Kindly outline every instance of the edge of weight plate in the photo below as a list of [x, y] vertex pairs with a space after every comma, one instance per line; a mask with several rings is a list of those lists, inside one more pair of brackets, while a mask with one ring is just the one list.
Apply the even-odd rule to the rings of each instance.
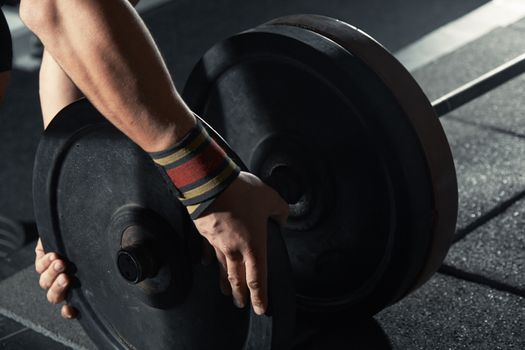
[[[55, 251], [65, 257], [65, 248], [62, 241], [51, 233], [57, 228], [55, 217], [55, 197], [52, 193], [58, 169], [56, 163], [61, 161], [65, 150], [82, 132], [105, 126], [108, 122], [99, 114], [86, 116], [81, 114], [82, 118], [64, 118], [65, 114], [79, 113], [92, 108], [87, 99], [82, 98], [73, 102], [59, 111], [44, 133], [37, 148], [33, 171], [33, 201], [36, 221], [40, 236], [46, 238], [42, 241], [46, 251]], [[72, 289], [68, 297], [69, 301], [74, 294], [82, 305], [82, 310], [90, 314], [90, 318], [79, 315], [78, 320], [84, 330], [100, 349], [126, 349], [125, 345], [117, 341], [114, 336], [108, 333], [108, 329], [97, 325], [98, 320], [90, 306], [84, 308], [85, 302], [77, 290]]]

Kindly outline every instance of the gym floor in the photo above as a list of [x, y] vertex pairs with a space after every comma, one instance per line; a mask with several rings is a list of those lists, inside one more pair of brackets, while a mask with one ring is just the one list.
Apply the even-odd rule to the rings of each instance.
[[[397, 304], [385, 309], [373, 318], [354, 324], [344, 323], [309, 342], [309, 349], [525, 349], [525, 236], [522, 230], [525, 223], [525, 76], [517, 78], [441, 119], [454, 155], [458, 176], [460, 206], [456, 240], [439, 272], [425, 285]], [[142, 15], [159, 46], [178, 87], [182, 87], [193, 65], [207, 48], [221, 39], [279, 16], [294, 13], [316, 13], [335, 17], [355, 25], [372, 35], [411, 67], [414, 75], [428, 96], [432, 100], [525, 51], [525, 13], [508, 10], [511, 20], [480, 30], [485, 24], [471, 18], [497, 3], [517, 4], [520, 0], [466, 1], [444, 0], [369, 0], [365, 2], [335, 0], [243, 1], [236, 0], [206, 1], [173, 0], [157, 1], [142, 0], [152, 6], [145, 6]], [[14, 32], [17, 64], [4, 106], [0, 107], [0, 184], [0, 214], [22, 222], [26, 229], [26, 245], [0, 262], [0, 290], [17, 290], [17, 273], [32, 264], [35, 236], [31, 191], [32, 163], [42, 127], [38, 99], [38, 73], [34, 65], [23, 64], [29, 52], [18, 41], [28, 40], [22, 27]], [[73, 343], [49, 332], [45, 319], [39, 324], [18, 323], [5, 316], [6, 294], [0, 294], [0, 349], [68, 349]], [[410, 61], [416, 52], [439, 38], [442, 45], [417, 62]], [[456, 45], [447, 51], [443, 47], [455, 41]], [[10, 8], [11, 18], [16, 15], [16, 8]], [[43, 291], [40, 301], [46, 303]], [[467, 35], [477, 31], [479, 35]]]

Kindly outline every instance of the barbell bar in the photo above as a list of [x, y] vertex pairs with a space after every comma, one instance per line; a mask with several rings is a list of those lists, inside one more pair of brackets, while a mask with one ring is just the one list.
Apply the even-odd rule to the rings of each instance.
[[492, 90], [525, 72], [525, 53], [524, 53], [484, 74], [477, 78], [465, 84], [437, 99], [431, 103], [438, 117], [445, 115], [454, 110]]

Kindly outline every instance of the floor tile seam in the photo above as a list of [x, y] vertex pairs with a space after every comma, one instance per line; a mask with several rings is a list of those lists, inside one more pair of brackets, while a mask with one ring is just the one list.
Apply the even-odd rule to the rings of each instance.
[[499, 134], [502, 134], [523, 140], [525, 141], [525, 134], [520, 133], [509, 130], [480, 122], [476, 122], [463, 119], [459, 116], [452, 114], [447, 115], [441, 118], [443, 120], [452, 120], [456, 122], [472, 126], [478, 127], [482, 129], [495, 132]]
[[521, 200], [525, 198], [525, 190], [522, 190], [510, 198], [499, 203], [489, 210], [484, 214], [475, 220], [463, 227], [462, 227], [456, 231], [452, 244], [455, 244], [460, 241], [479, 228], [484, 225], [496, 218], [502, 215], [511, 207], [516, 203]]
[[488, 277], [481, 274], [470, 272], [464, 270], [447, 264], [442, 264], [438, 271], [438, 273], [458, 279], [464, 281], [473, 283], [487, 287], [496, 290], [517, 296], [521, 298], [525, 298], [525, 289], [518, 287], [499, 281], [493, 279]]
[[16, 331], [12, 332], [12, 333], [2, 337], [0, 337], [0, 342], [1, 342], [5, 341], [17, 335], [29, 330], [29, 328], [22, 326], [22, 328]]

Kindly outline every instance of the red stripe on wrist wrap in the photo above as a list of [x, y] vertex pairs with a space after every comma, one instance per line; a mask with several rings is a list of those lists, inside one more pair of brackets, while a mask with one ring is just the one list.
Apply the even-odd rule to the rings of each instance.
[[239, 168], [228, 156], [224, 151], [208, 134], [199, 121], [197, 124], [182, 140], [166, 151], [149, 153], [153, 160], [166, 174], [180, 194], [180, 200], [187, 208], [193, 219], [197, 218], [214, 200], [223, 191], [235, 180], [240, 172]]

